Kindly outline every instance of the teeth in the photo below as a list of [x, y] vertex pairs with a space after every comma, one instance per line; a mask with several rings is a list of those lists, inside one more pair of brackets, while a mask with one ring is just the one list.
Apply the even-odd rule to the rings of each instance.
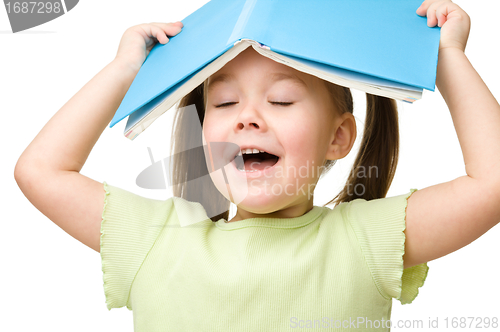
[[[242, 154], [256, 154], [264, 151], [257, 149], [247, 148], [249, 149], [242, 149], [237, 156], [242, 156]], [[257, 172], [257, 170], [252, 170], [238, 169], [239, 171], [248, 173]]]
[[245, 154], [255, 154], [260, 153], [265, 151], [256, 149], [249, 148], [248, 149], [244, 149], [240, 151], [240, 153]]

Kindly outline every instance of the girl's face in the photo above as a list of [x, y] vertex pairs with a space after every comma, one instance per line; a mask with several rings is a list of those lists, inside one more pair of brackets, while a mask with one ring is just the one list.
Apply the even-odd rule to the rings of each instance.
[[[323, 81], [315, 77], [303, 73], [262, 56], [250, 47], [209, 78], [203, 130], [204, 145], [211, 142], [229, 142], [237, 144], [243, 152], [248, 148], [264, 151], [279, 158], [260, 159], [261, 155], [242, 155], [245, 162], [244, 166], [233, 161], [224, 167], [227, 183], [221, 170], [211, 173], [214, 184], [223, 195], [237, 205], [237, 215], [230, 221], [236, 221], [256, 217], [269, 217], [288, 218], [302, 215], [313, 208], [313, 190], [319, 178], [319, 170], [327, 159], [339, 159], [336, 130], [342, 120], [335, 110]], [[210, 156], [206, 156], [207, 165], [215, 158], [225, 158], [212, 152]], [[233, 160], [234, 151], [228, 159]]]

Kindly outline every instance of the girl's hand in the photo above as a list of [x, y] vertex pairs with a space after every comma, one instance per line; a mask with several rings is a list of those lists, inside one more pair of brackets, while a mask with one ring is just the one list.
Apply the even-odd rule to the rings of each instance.
[[421, 16], [427, 16], [427, 22], [429, 27], [433, 27], [437, 24], [441, 29], [440, 45], [438, 49], [451, 48], [457, 48], [464, 52], [465, 50], [470, 28], [470, 19], [466, 12], [457, 5], [451, 2], [451, 0], [425, 0], [417, 10], [416, 13]]
[[158, 42], [165, 44], [170, 40], [167, 36], [175, 36], [180, 32], [183, 26], [182, 22], [178, 21], [173, 23], [157, 23], [141, 24], [128, 28], [123, 35], [121, 39], [115, 60], [122, 61], [134, 70], [138, 71], [142, 65], [154, 45]]

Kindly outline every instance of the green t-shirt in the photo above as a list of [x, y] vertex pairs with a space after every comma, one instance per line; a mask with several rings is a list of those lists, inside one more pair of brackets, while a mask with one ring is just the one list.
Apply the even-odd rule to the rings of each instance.
[[134, 327], [135, 332], [178, 331], [286, 331], [305, 328], [310, 331], [325, 329], [371, 331], [388, 331], [393, 297], [405, 304], [414, 300], [427, 275], [428, 265], [422, 264], [403, 270], [405, 216], [407, 199], [416, 189], [404, 195], [367, 201], [362, 199], [340, 204], [333, 209], [317, 206], [302, 216], [293, 218], [254, 218], [228, 223], [223, 219], [212, 223], [201, 204], [176, 197], [159, 200], [145, 198], [103, 182], [105, 202], [102, 217], [100, 250], [107, 309], [125, 307], [133, 311]]

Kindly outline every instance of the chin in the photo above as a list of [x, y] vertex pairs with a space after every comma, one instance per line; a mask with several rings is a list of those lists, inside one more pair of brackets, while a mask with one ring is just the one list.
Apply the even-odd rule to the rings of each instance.
[[[213, 183], [218, 190], [226, 199], [230, 201], [238, 207], [246, 211], [257, 214], [269, 214], [280, 210], [288, 206], [293, 199], [291, 196], [274, 193], [268, 187], [261, 185], [261, 182], [253, 182], [243, 177], [233, 177], [230, 172], [227, 172], [228, 184], [225, 181], [222, 172], [219, 170], [209, 174]], [[271, 182], [274, 185], [278, 185], [282, 187], [285, 185], [279, 183], [275, 183]]]
[[263, 194], [259, 195], [252, 195], [251, 189], [249, 193], [237, 206], [237, 207], [249, 212], [257, 214], [267, 214], [275, 212], [281, 209], [283, 205], [280, 197], [273, 195], [267, 195]]
[[238, 207], [239, 210], [243, 210], [249, 213], [251, 213], [257, 215], [256, 217], [258, 217], [258, 215], [266, 216], [266, 215], [279, 211], [279, 209], [270, 209], [269, 207], [261, 209], [254, 209], [253, 206], [244, 206], [240, 204]]

